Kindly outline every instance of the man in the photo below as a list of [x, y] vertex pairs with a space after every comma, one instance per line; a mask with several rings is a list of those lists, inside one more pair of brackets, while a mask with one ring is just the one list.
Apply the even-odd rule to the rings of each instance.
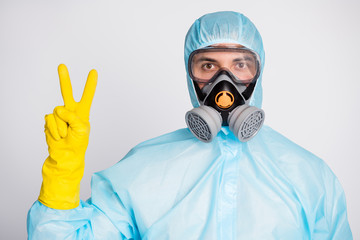
[[254, 25], [244, 15], [233, 12], [218, 12], [205, 15], [194, 22], [187, 35], [185, 42], [185, 59], [190, 97], [195, 108], [185, 115], [189, 129], [182, 129], [142, 143], [134, 148], [119, 162], [111, 168], [94, 174], [92, 181], [92, 197], [86, 202], [79, 201], [79, 184], [84, 170], [84, 157], [89, 134], [89, 111], [96, 84], [96, 72], [91, 70], [81, 101], [77, 104], [72, 97], [70, 81], [65, 65], [59, 65], [60, 82], [65, 106], [56, 108], [53, 114], [47, 115], [45, 131], [50, 154], [43, 167], [43, 182], [38, 202], [34, 203], [28, 214], [28, 231], [30, 239], [293, 239], [353, 239], [347, 219], [344, 193], [337, 179], [324, 162], [266, 126], [261, 127], [265, 113], [261, 110], [262, 94], [261, 82], [264, 63], [264, 52], [261, 37]]

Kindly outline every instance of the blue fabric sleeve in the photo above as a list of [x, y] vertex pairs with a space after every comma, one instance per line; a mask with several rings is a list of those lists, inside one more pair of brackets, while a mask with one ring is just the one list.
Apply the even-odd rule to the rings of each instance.
[[326, 166], [324, 170], [323, 177], [326, 193], [319, 202], [317, 207], [316, 214], [316, 220], [313, 238], [316, 239], [349, 240], [352, 240], [353, 238], [351, 230], [348, 222], [345, 195], [343, 189], [338, 180], [329, 167]]
[[28, 239], [94, 239], [91, 224], [91, 219], [94, 213], [94, 208], [87, 206], [87, 204], [81, 201], [79, 206], [77, 208], [69, 210], [58, 210], [47, 207], [38, 201], [36, 201], [29, 211], [27, 221]]
[[89, 240], [94, 239], [138, 239], [137, 229], [132, 222], [132, 219], [127, 212], [121, 205], [121, 201], [113, 191], [110, 182], [98, 176], [92, 179], [92, 198], [85, 202], [82, 200], [77, 208], [68, 210], [59, 210], [50, 208], [37, 201], [33, 205], [29, 211], [27, 221], [28, 239], [32, 240], [39, 239], [62, 239], [70, 239], [72, 240], [85, 239]]
[[28, 227], [28, 239], [34, 240], [41, 239], [67, 239], [71, 240], [86, 239], [92, 240], [93, 239], [131, 239], [124, 236], [111, 222], [108, 217], [94, 206], [82, 201], [77, 208], [69, 210], [58, 210], [47, 207], [38, 201], [36, 201], [31, 208], [28, 214], [27, 229]]

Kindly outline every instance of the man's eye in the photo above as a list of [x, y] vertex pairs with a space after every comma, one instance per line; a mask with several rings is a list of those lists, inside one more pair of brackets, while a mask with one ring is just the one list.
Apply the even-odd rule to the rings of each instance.
[[214, 68], [214, 65], [210, 63], [207, 63], [203, 65], [203, 69], [208, 70], [210, 70]]
[[239, 62], [237, 65], [238, 68], [245, 68], [246, 66], [247, 65], [243, 62]]

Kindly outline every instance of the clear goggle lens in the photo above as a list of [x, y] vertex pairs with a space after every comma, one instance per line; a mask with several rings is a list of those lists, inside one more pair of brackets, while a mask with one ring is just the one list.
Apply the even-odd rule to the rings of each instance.
[[205, 48], [194, 51], [190, 56], [189, 61], [189, 72], [192, 79], [197, 82], [206, 83], [212, 81], [217, 74], [222, 71], [225, 70], [232, 74], [234, 78], [240, 83], [247, 84], [253, 81], [257, 75], [259, 70], [259, 59], [257, 54], [252, 51], [248, 49], [240, 48]]

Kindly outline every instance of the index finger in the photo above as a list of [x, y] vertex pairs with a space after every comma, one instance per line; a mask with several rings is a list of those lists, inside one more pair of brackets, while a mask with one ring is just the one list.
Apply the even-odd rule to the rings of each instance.
[[75, 106], [75, 99], [74, 101], [71, 83], [68, 70], [66, 66], [64, 64], [60, 64], [58, 67], [58, 71], [60, 83], [61, 91], [65, 107], [69, 109], [70, 110], [74, 110]]
[[95, 92], [97, 83], [98, 75], [96, 70], [94, 69], [89, 72], [87, 80], [82, 97], [79, 103], [79, 108], [80, 114], [82, 114], [88, 116], [90, 112], [90, 109]]

